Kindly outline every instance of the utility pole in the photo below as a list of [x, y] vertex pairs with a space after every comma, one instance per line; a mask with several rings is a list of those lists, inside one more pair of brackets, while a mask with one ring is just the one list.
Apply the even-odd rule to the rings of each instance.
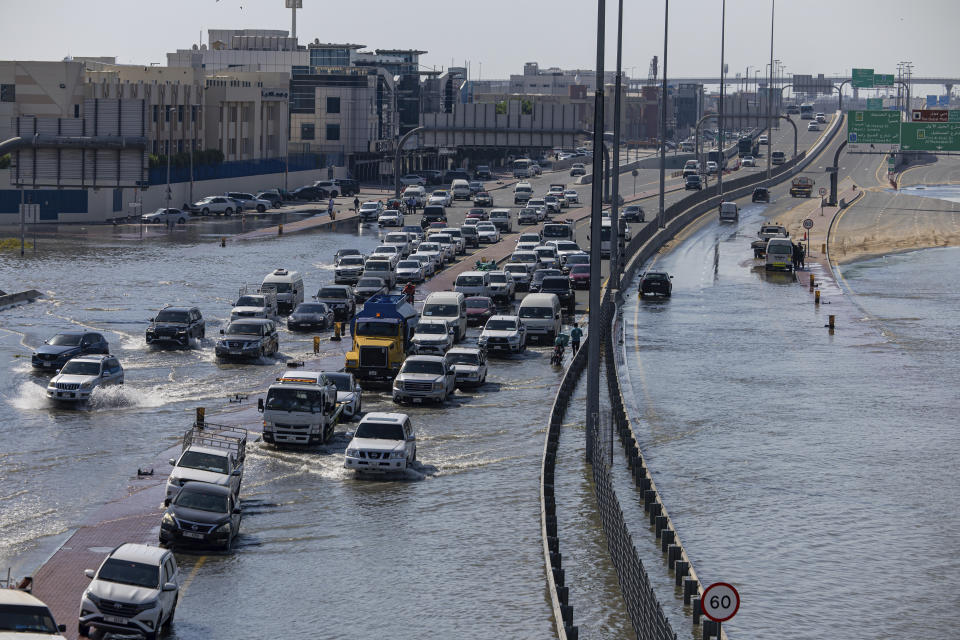
[[772, 133], [772, 97], [773, 75], [773, 61], [774, 25], [775, 0], [772, 0], [771, 11], [770, 61], [769, 66], [769, 76], [767, 90], [767, 142], [768, 140], [766, 153], [767, 159], [767, 180], [769, 181], [772, 176], [772, 143], [771, 139]]
[[167, 105], [166, 110], [166, 123], [168, 130], [168, 137], [166, 171], [166, 207], [169, 211], [171, 203], [171, 165], [172, 143], [172, 138], [173, 116], [170, 115], [175, 107]]
[[601, 259], [601, 242], [603, 154], [604, 108], [605, 0], [598, 0], [596, 83], [593, 141], [593, 177], [591, 192], [591, 232], [590, 237], [591, 275], [587, 340], [588, 356], [588, 382], [586, 409], [586, 437], [585, 458], [589, 462], [593, 459], [594, 434], [599, 433], [600, 351], [601, 315], [601, 300], [600, 291], [602, 284]]
[[665, 142], [667, 113], [667, 73], [668, 29], [669, 0], [665, 0], [663, 67], [661, 93], [661, 105], [660, 120], [661, 126], [660, 153], [659, 194], [658, 223], [659, 228], [665, 228], [665, 192], [666, 146]]
[[610, 288], [619, 292], [620, 286], [620, 263], [621, 255], [620, 246], [622, 235], [620, 231], [619, 208], [619, 182], [621, 119], [622, 56], [622, 40], [623, 0], [618, 1], [617, 52], [614, 109], [614, 143], [612, 175], [613, 186], [611, 197], [611, 246], [609, 267], [610, 273]]
[[721, 34], [721, 59], [720, 82], [720, 92], [718, 110], [718, 119], [719, 123], [718, 132], [718, 144], [717, 181], [718, 195], [722, 197], [723, 193], [722, 188], [722, 184], [723, 168], [725, 164], [724, 133], [724, 82], [725, 60], [725, 10], [726, 0], [723, 0], [722, 7]]

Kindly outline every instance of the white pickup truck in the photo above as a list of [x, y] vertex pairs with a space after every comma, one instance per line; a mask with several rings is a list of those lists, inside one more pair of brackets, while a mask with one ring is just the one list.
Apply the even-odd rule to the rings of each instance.
[[166, 487], [165, 504], [169, 505], [186, 482], [193, 481], [210, 483], [230, 488], [234, 495], [238, 497], [242, 478], [247, 438], [247, 430], [243, 428], [203, 422], [196, 424], [185, 432], [182, 441], [182, 450], [180, 456], [169, 460], [170, 464], [174, 467], [168, 478]]
[[262, 287], [258, 285], [244, 285], [239, 290], [239, 295], [231, 311], [231, 320], [246, 318], [255, 318], [274, 319], [278, 317], [278, 306], [276, 289], [269, 287]]
[[310, 445], [316, 443], [327, 443], [332, 436], [339, 413], [337, 405], [337, 387], [322, 371], [288, 371], [268, 388], [266, 398], [258, 399], [258, 410], [263, 413], [263, 438], [266, 443]]

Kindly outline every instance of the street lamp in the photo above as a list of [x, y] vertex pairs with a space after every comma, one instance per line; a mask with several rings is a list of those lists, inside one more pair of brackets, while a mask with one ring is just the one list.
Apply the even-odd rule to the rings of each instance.
[[718, 195], [722, 197], [723, 193], [722, 186], [723, 166], [725, 163], [724, 138], [724, 82], [725, 60], [725, 10], [726, 0], [723, 0], [722, 7], [721, 32], [721, 59], [720, 82], [720, 91], [718, 109], [718, 144], [717, 183]]
[[661, 129], [660, 146], [659, 204], [658, 215], [658, 228], [665, 228], [665, 180], [666, 158], [666, 146], [665, 142], [666, 134], [667, 100], [667, 68], [669, 0], [665, 0], [664, 31], [663, 72], [662, 76], [660, 125]]
[[772, 98], [773, 76], [773, 68], [774, 60], [773, 56], [774, 30], [775, 0], [772, 0], [771, 9], [770, 51], [769, 78], [767, 89], [767, 96], [768, 100], [767, 109], [767, 148], [766, 152], [767, 158], [767, 180], [771, 180], [772, 172]]
[[166, 177], [166, 209], [169, 210], [171, 203], [171, 166], [172, 144], [172, 132], [174, 117], [170, 114], [176, 109], [175, 105], [165, 107], [165, 117], [168, 133]]

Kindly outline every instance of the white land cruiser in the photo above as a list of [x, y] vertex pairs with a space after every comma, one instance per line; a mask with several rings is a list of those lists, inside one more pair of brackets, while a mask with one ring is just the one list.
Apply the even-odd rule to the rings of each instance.
[[324, 444], [332, 437], [336, 418], [337, 396], [336, 385], [321, 371], [286, 371], [267, 391], [266, 399], [258, 399], [258, 410], [263, 413], [263, 438], [265, 443], [311, 445], [315, 443]]
[[344, 467], [360, 473], [373, 473], [402, 472], [416, 461], [416, 438], [409, 418], [406, 414], [396, 413], [372, 412], [364, 416], [346, 449]]
[[126, 543], [112, 550], [97, 570], [87, 569], [84, 574], [92, 580], [81, 598], [78, 627], [79, 635], [87, 637], [93, 628], [122, 635], [138, 634], [149, 640], [157, 640], [165, 631], [174, 618], [181, 584], [181, 577], [173, 551], [143, 544]]
[[489, 352], [523, 353], [526, 348], [526, 330], [523, 324], [517, 316], [495, 315], [488, 320], [478, 340], [478, 345]]
[[235, 497], [239, 495], [242, 478], [247, 438], [247, 430], [242, 428], [209, 423], [202, 423], [194, 426], [185, 432], [182, 442], [182, 452], [178, 459], [170, 458], [169, 463], [174, 467], [167, 480], [165, 502], [167, 506], [178, 493], [183, 484], [190, 481], [198, 481], [230, 487]]
[[393, 382], [392, 395], [394, 402], [410, 401], [414, 403], [420, 403], [426, 400], [432, 400], [443, 404], [449, 396], [455, 392], [455, 372], [444, 356], [433, 356], [417, 355], [408, 357], [404, 362]]
[[124, 381], [124, 371], [116, 357], [107, 355], [92, 354], [75, 357], [69, 360], [49, 382], [46, 391], [47, 397], [57, 402], [85, 402], [89, 400], [93, 390], [99, 386], [116, 385], [122, 385]]
[[488, 271], [490, 282], [490, 297], [496, 301], [510, 302], [516, 298], [516, 283], [513, 275], [505, 271]]

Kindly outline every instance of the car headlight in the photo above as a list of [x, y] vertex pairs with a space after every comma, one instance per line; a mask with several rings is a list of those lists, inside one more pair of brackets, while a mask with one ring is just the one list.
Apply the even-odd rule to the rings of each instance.
[[[83, 594], [83, 598], [87, 599], [93, 604], [99, 608], [100, 601], [98, 597], [92, 593], [88, 591]], [[92, 611], [87, 613], [93, 613]]]
[[402, 459], [406, 457], [406, 455], [405, 451], [400, 450], [402, 451], [394, 451], [392, 452], [390, 457], [393, 459]]
[[359, 453], [357, 449], [350, 449], [348, 448], [344, 454], [348, 457], [355, 457], [353, 458], [359, 457]]
[[79, 388], [82, 389], [90, 389], [92, 385], [92, 381], [87, 381], [82, 383], [81, 383]]
[[174, 519], [171, 514], [165, 513], [162, 518], [161, 525], [162, 528], [174, 528], [176, 524]]
[[433, 384], [433, 390], [440, 390], [444, 388], [444, 382], [442, 381], [435, 381]]
[[230, 533], [231, 529], [231, 522], [227, 522], [222, 524], [215, 529], [213, 533], [218, 534]]

